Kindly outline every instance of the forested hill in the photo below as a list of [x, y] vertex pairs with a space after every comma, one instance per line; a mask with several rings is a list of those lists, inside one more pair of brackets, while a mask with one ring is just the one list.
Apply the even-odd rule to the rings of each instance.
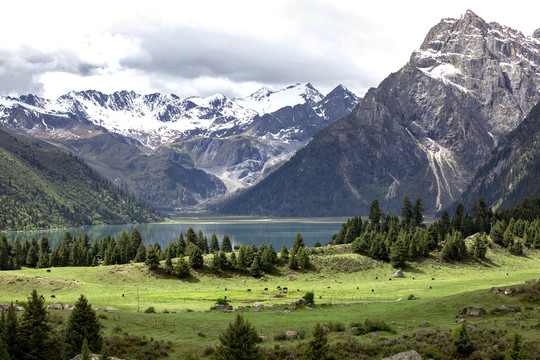
[[159, 217], [152, 208], [138, 201], [131, 195], [116, 187], [100, 176], [80, 160], [68, 154], [55, 150], [45, 150], [36, 145], [18, 140], [0, 130], [0, 230], [13, 230], [75, 226], [105, 223], [109, 224], [157, 221]]

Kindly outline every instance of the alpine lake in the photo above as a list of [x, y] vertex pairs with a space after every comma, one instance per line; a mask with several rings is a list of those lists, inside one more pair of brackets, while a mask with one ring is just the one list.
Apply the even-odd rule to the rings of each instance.
[[277, 251], [285, 244], [289, 249], [294, 242], [296, 235], [300, 233], [306, 246], [312, 247], [318, 242], [323, 245], [327, 244], [332, 238], [333, 234], [339, 233], [342, 223], [346, 222], [347, 218], [330, 218], [280, 219], [258, 218], [197, 218], [193, 217], [174, 220], [162, 223], [109, 225], [95, 225], [69, 228], [46, 230], [5, 232], [9, 243], [13, 244], [17, 236], [22, 243], [25, 239], [35, 238], [39, 242], [43, 235], [47, 236], [51, 245], [56, 246], [64, 237], [68, 230], [73, 238], [81, 234], [87, 234], [91, 242], [98, 240], [109, 235], [117, 240], [124, 230], [130, 235], [135, 228], [140, 232], [145, 245], [159, 243], [163, 249], [168, 243], [178, 241], [180, 231], [185, 235], [190, 226], [196, 232], [202, 231], [209, 241], [214, 232], [221, 244], [224, 234], [228, 235], [233, 245], [240, 245], [244, 243], [248, 245], [254, 244], [258, 247], [261, 243], [272, 244]]

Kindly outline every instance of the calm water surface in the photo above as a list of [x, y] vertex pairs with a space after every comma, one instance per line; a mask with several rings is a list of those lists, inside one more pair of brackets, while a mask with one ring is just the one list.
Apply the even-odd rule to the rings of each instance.
[[64, 236], [66, 231], [70, 232], [72, 236], [87, 233], [91, 241], [98, 240], [110, 234], [117, 239], [124, 229], [129, 235], [136, 227], [141, 234], [145, 245], [159, 243], [162, 247], [173, 241], [177, 241], [180, 231], [185, 235], [190, 226], [197, 232], [201, 229], [209, 243], [212, 232], [216, 234], [220, 242], [226, 233], [234, 244], [253, 244], [257, 245], [272, 243], [277, 251], [285, 244], [289, 249], [295, 240], [296, 234], [300, 232], [307, 247], [319, 242], [324, 245], [330, 241], [333, 234], [338, 233], [342, 222], [335, 220], [335, 222], [320, 221], [314, 222], [305, 221], [297, 222], [282, 222], [264, 221], [242, 222], [210, 222], [143, 224], [109, 225], [98, 225], [67, 229], [42, 231], [12, 232], [5, 233], [10, 243], [18, 236], [21, 241], [25, 239], [34, 237], [38, 240], [46, 234], [52, 246], [56, 246]]

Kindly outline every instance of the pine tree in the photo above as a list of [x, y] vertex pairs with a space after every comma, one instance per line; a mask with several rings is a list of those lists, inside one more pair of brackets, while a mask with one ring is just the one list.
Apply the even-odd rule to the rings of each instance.
[[403, 199], [402, 206], [401, 220], [403, 227], [407, 227], [413, 219], [413, 213], [412, 204], [408, 196], [405, 195]]
[[313, 339], [310, 340], [304, 353], [302, 359], [305, 360], [324, 360], [328, 359], [328, 355], [329, 349], [327, 337], [321, 325], [317, 322], [313, 331]]
[[157, 269], [159, 266], [159, 256], [155, 249], [155, 247], [151, 245], [149, 245], [149, 246], [146, 253], [146, 258], [145, 263], [150, 269], [151, 270]]
[[203, 253], [201, 249], [197, 247], [189, 256], [189, 263], [191, 267], [195, 269], [202, 268], [204, 264]]
[[512, 344], [510, 348], [506, 350], [505, 355], [505, 360], [526, 360], [530, 358], [529, 353], [523, 349], [520, 335], [516, 333], [513, 338]]
[[30, 267], [36, 267], [38, 260], [38, 255], [37, 248], [36, 248], [33, 243], [29, 248], [27, 253], [26, 260], [26, 265]]
[[474, 345], [469, 337], [466, 325], [462, 323], [459, 327], [458, 334], [454, 339], [454, 343], [457, 349], [458, 353], [463, 355], [467, 355], [471, 354], [474, 350]]
[[227, 258], [226, 252], [222, 250], [219, 254], [219, 259], [220, 269], [223, 270], [227, 270], [230, 266], [230, 264]]
[[296, 255], [294, 256], [296, 257], [298, 266], [299, 266], [304, 269], [309, 269], [311, 266], [311, 262], [310, 264], [309, 258], [304, 248], [299, 248], [299, 249]]
[[219, 243], [217, 237], [215, 233], [214, 232], [211, 236], [210, 247], [210, 252], [213, 253], [219, 253], [220, 249]]
[[195, 245], [197, 245], [197, 235], [193, 229], [192, 227], [189, 227], [186, 233], [186, 245], [189, 243], [191, 243]]
[[247, 255], [247, 249], [245, 245], [246, 244], [242, 244], [238, 252], [238, 258], [237, 265], [239, 269], [243, 269], [247, 268], [248, 264]]
[[256, 277], [260, 277], [261, 275], [261, 270], [260, 261], [258, 255], [256, 255], [253, 260], [250, 268], [250, 272], [251, 276]]
[[180, 256], [180, 257], [176, 263], [174, 270], [175, 275], [179, 277], [180, 278], [187, 278], [191, 276], [191, 274], [190, 269], [188, 264], [185, 260], [183, 256]]
[[169, 274], [171, 274], [173, 270], [173, 266], [172, 262], [170, 249], [167, 249], [166, 254], [165, 265], [164, 263], [166, 273]]
[[7, 347], [3, 339], [0, 336], [0, 360], [10, 360], [10, 356], [8, 352]]
[[278, 256], [277, 258], [277, 253], [272, 244], [270, 242], [269, 247], [269, 249], [268, 249], [272, 262], [272, 264], [275, 264], [277, 262]]
[[100, 333], [101, 326], [95, 311], [84, 295], [81, 295], [75, 304], [74, 308], [71, 313], [67, 323], [64, 341], [63, 354], [64, 359], [70, 359], [74, 356], [80, 353], [85, 340], [89, 351], [99, 353], [103, 343], [103, 339]]
[[476, 259], [484, 259], [486, 255], [487, 251], [487, 236], [484, 232], [484, 234], [475, 238], [473, 243], [472, 250], [473, 257]]
[[45, 268], [49, 267], [49, 256], [42, 248], [39, 253], [39, 257], [37, 265], [37, 268]]
[[142, 237], [139, 231], [135, 228], [132, 232], [130, 237], [129, 246], [130, 251], [129, 256], [129, 260], [134, 260], [137, 255], [141, 244], [143, 244], [142, 239]]
[[146, 260], [146, 254], [147, 250], [144, 244], [142, 243], [138, 246], [137, 253], [135, 257], [134, 262], [145, 262]]
[[402, 235], [400, 235], [395, 243], [391, 247], [390, 253], [389, 257], [393, 267], [396, 268], [403, 268], [406, 264], [406, 260], [408, 255], [408, 251], [406, 243]]
[[424, 218], [423, 214], [425, 210], [422, 204], [422, 198], [418, 197], [415, 202], [415, 204], [412, 211], [413, 213], [413, 219], [416, 225], [416, 226], [420, 227], [425, 228], [424, 222]]
[[223, 237], [222, 241], [221, 248], [224, 252], [228, 253], [233, 251], [232, 245], [230, 240], [227, 234], [226, 233]]
[[89, 348], [87, 339], [85, 338], [83, 341], [82, 347], [81, 350], [81, 354], [80, 359], [83, 360], [91, 360], [91, 353]]
[[298, 263], [297, 258], [295, 254], [292, 254], [289, 259], [288, 265], [291, 270], [295, 270], [298, 269]]
[[285, 261], [287, 261], [289, 258], [289, 252], [285, 244], [284, 244], [281, 249], [280, 256], [281, 259]]
[[219, 254], [218, 253], [214, 253], [212, 256], [212, 262], [211, 260], [210, 268], [213, 272], [217, 272], [221, 269], [220, 264]]
[[370, 224], [374, 227], [379, 225], [381, 216], [381, 211], [380, 211], [378, 199], [374, 199], [376, 200], [373, 200], [370, 206], [370, 211], [369, 218]]
[[238, 314], [234, 322], [235, 323], [229, 323], [227, 330], [223, 332], [219, 335], [219, 339], [220, 345], [216, 348], [215, 357], [218, 360], [263, 360], [263, 352], [257, 344], [259, 340], [257, 332], [254, 327], [252, 327], [248, 321]]
[[183, 236], [182, 232], [180, 232], [178, 242], [178, 248], [179, 256], [186, 255], [186, 243]]
[[47, 322], [47, 312], [44, 306], [44, 298], [37, 293], [37, 290], [34, 289], [29, 297], [24, 311], [22, 316], [20, 328], [20, 339], [22, 347], [22, 353], [28, 354], [27, 357], [31, 359], [47, 359], [47, 354], [45, 344], [48, 342], [50, 327]]
[[4, 325], [4, 331], [3, 336], [7, 350], [12, 360], [13, 359], [18, 359], [22, 358], [22, 346], [20, 336], [20, 330], [18, 318], [16, 311], [13, 306], [13, 301], [8, 309], [7, 314]]

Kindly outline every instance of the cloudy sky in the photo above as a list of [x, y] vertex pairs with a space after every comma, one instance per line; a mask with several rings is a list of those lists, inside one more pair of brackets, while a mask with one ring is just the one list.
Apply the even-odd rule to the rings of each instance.
[[69, 91], [93, 89], [108, 93], [125, 89], [143, 93], [173, 93], [179, 96], [205, 96], [220, 92], [230, 97], [245, 96], [264, 86], [275, 89], [294, 83], [310, 82], [325, 94], [340, 83], [361, 95], [406, 63], [412, 51], [418, 48], [428, 31], [443, 18], [460, 18], [468, 8], [487, 21], [497, 21], [531, 35], [540, 25], [540, 1], [518, 0], [464, 1], [399, 1], [283, 0], [261, 1], [250, 0], [104, 1], [26, 1], [3, 2], [0, 26], [0, 95], [16, 95], [32, 93], [49, 98], [55, 98]]

